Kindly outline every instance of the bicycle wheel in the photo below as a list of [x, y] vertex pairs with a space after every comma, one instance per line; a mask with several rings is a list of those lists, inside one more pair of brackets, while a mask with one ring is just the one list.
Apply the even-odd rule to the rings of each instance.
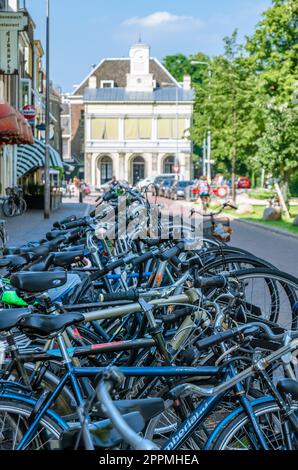
[[15, 215], [16, 211], [16, 206], [14, 200], [11, 198], [9, 198], [4, 201], [2, 205], [2, 210], [5, 216], [8, 217], [12, 217]]
[[219, 274], [219, 273], [223, 272], [239, 270], [246, 268], [257, 267], [271, 268], [272, 265], [263, 260], [252, 255], [242, 255], [232, 255], [217, 257], [216, 259], [212, 259], [206, 260], [204, 266], [197, 271], [197, 275], [202, 276]]
[[[5, 400], [0, 400], [0, 451], [5, 450], [15, 450], [25, 434], [29, 426], [29, 419], [33, 411], [33, 407], [29, 405], [21, 403], [15, 400], [3, 399]], [[63, 429], [46, 415], [40, 422], [32, 439], [23, 450], [44, 450], [49, 449], [49, 444], [52, 439], [59, 439]]]
[[[251, 426], [251, 422], [247, 414], [243, 412], [236, 418], [221, 432], [217, 438], [208, 449], [213, 450], [259, 450], [259, 448], [256, 437], [253, 433]], [[262, 432], [269, 450], [286, 450], [288, 446], [287, 445], [283, 426], [284, 422], [281, 411], [276, 403], [272, 401], [266, 404], [261, 404], [254, 407], [254, 415]], [[297, 414], [297, 405], [294, 410]], [[297, 448], [297, 436], [296, 438], [296, 450]]]
[[20, 198], [19, 201], [19, 205], [17, 211], [17, 215], [21, 215], [25, 213], [27, 210], [27, 204], [25, 200], [26, 199]]
[[281, 326], [286, 329], [290, 328], [297, 329], [298, 325], [297, 315], [293, 316], [293, 307], [298, 300], [298, 279], [286, 273], [273, 269], [254, 268], [245, 270], [235, 271], [232, 275], [240, 282], [239, 291], [241, 291], [242, 299], [241, 307], [244, 314], [254, 315], [258, 313], [263, 318], [279, 324]]

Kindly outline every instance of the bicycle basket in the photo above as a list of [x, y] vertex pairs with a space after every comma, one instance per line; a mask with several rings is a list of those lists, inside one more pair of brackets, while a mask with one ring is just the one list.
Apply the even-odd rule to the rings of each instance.
[[204, 229], [203, 233], [205, 238], [214, 238], [220, 241], [229, 242], [231, 237], [232, 231], [229, 217], [220, 217], [218, 218], [208, 217], [205, 219], [204, 217]]

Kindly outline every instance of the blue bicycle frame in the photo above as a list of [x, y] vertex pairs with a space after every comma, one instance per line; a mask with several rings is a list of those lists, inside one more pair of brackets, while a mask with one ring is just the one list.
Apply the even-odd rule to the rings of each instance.
[[[35, 415], [20, 443], [17, 447], [17, 450], [23, 450], [32, 439], [43, 416], [48, 412], [68, 381], [70, 382], [78, 407], [84, 405], [84, 400], [78, 380], [80, 378], [94, 378], [103, 372], [106, 368], [94, 367], [74, 367], [71, 361], [65, 363], [66, 372], [54, 391], [47, 397], [42, 405]], [[118, 367], [126, 377], [173, 377], [215, 377], [219, 372], [219, 368], [211, 366], [187, 367], [171, 367]], [[222, 399], [226, 392], [221, 394], [205, 399], [183, 423], [167, 442], [163, 448], [165, 450], [171, 450], [178, 449], [191, 435], [195, 430]], [[243, 393], [244, 390], [242, 385], [238, 383], [233, 388], [237, 394], [241, 405], [248, 415], [255, 433], [253, 438], [257, 447], [267, 451], [268, 448], [254, 415], [253, 406]], [[224, 376], [224, 382], [237, 374], [232, 365], [229, 365]]]
[[[209, 397], [202, 401], [189, 417], [185, 420], [167, 442], [164, 444], [163, 449], [167, 451], [176, 450], [190, 437], [216, 406], [220, 402], [227, 392], [222, 392], [224, 393]], [[234, 388], [235, 393], [238, 398], [243, 409], [247, 414], [251, 422], [253, 431], [256, 434], [251, 437], [251, 440], [257, 449], [268, 450], [268, 447], [255, 417], [253, 410], [253, 402], [250, 402], [247, 398], [243, 387], [241, 383], [237, 383], [233, 388]], [[235, 377], [237, 374], [233, 366], [229, 364], [223, 381], [227, 381], [233, 377]]]

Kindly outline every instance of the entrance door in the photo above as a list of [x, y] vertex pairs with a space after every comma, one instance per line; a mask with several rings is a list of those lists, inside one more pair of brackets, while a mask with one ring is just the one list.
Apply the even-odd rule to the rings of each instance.
[[139, 156], [133, 160], [133, 185], [135, 185], [145, 177], [145, 162], [143, 158]]
[[112, 179], [113, 167], [112, 163], [112, 159], [110, 157], [106, 156], [107, 157], [103, 157], [100, 162], [100, 178], [101, 184], [104, 184]]
[[169, 174], [174, 173], [175, 157], [173, 156], [168, 156], [164, 161], [164, 172], [165, 174]]

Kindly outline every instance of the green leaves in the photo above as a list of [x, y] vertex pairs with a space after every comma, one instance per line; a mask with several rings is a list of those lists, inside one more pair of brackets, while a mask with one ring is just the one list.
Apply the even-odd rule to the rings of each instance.
[[[196, 91], [196, 100], [194, 108], [194, 121], [190, 136], [196, 147], [200, 148], [209, 126], [212, 132], [212, 158], [216, 160], [216, 167], [230, 171], [234, 167], [239, 174], [243, 169], [260, 172], [264, 168], [275, 177], [285, 182], [292, 173], [298, 170], [298, 155], [297, 151], [298, 133], [298, 0], [272, 0], [272, 5], [263, 15], [252, 36], [247, 38], [244, 45], [238, 44], [236, 31], [229, 37], [224, 38], [224, 54], [210, 58], [201, 53], [188, 57], [181, 54], [165, 57], [164, 64], [177, 79], [181, 82], [184, 74], [190, 74]], [[209, 63], [213, 75], [208, 77], [208, 65], [191, 65], [192, 60]]]

